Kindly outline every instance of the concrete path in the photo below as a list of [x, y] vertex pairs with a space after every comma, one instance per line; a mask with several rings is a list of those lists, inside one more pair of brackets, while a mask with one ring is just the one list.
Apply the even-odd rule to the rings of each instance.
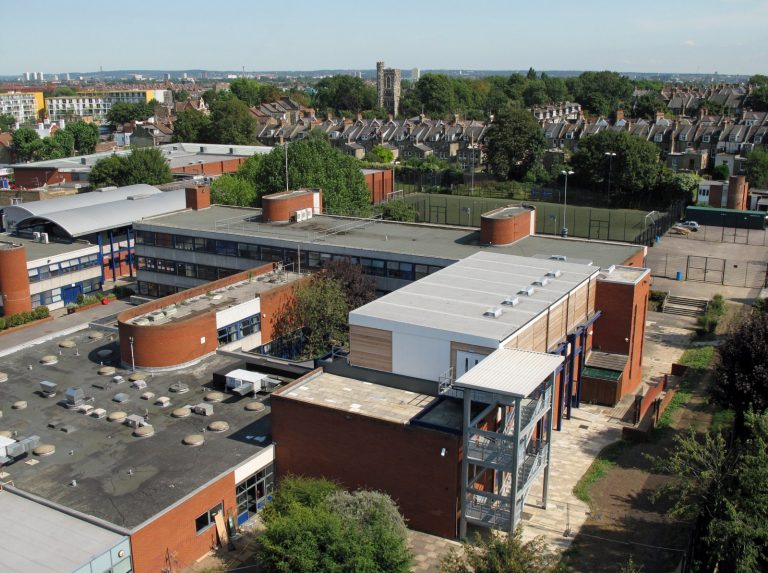
[[108, 305], [99, 305], [77, 313], [60, 316], [49, 321], [0, 336], [0, 357], [9, 355], [25, 347], [42, 343], [56, 337], [66, 335], [87, 328], [89, 323], [95, 320], [119, 313], [132, 306], [125, 300], [111, 301]]
[[414, 555], [414, 559], [413, 566], [411, 570], [414, 573], [438, 573], [441, 559], [450, 552], [451, 548], [459, 548], [461, 544], [451, 540], [438, 537], [417, 531], [409, 530], [409, 544]]

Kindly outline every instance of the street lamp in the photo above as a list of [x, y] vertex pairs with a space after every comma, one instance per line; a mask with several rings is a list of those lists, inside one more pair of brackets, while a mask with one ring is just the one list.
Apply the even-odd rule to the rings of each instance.
[[608, 200], [610, 201], [611, 186], [612, 164], [612, 160], [617, 154], [614, 152], [605, 152], [605, 155], [608, 156], [609, 160], [609, 164], [608, 185]]
[[564, 170], [560, 173], [565, 176], [564, 189], [564, 195], [563, 218], [563, 226], [561, 230], [561, 236], [565, 238], [568, 236], [568, 230], [566, 226], [566, 220], [567, 198], [567, 190], [568, 176], [574, 174], [574, 172], [569, 170]]

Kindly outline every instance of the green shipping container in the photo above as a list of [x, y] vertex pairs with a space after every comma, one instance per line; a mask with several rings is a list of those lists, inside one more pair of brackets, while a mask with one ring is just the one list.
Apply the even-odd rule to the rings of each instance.
[[766, 227], [766, 217], [768, 213], [761, 211], [739, 210], [720, 208], [700, 207], [690, 206], [686, 208], [686, 220], [695, 221], [701, 225], [753, 229], [764, 230]]

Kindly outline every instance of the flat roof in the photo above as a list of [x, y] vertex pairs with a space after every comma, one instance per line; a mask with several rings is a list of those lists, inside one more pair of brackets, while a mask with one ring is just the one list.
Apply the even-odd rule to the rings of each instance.
[[282, 397], [304, 402], [316, 404], [322, 407], [345, 411], [392, 422], [405, 424], [438, 399], [437, 397], [345, 377], [325, 372], [321, 372], [274, 392]]
[[262, 224], [260, 209], [215, 205], [208, 209], [196, 211], [191, 210], [145, 219], [136, 225], [137, 228], [177, 229], [179, 233], [205, 231], [219, 234], [223, 238], [233, 240], [249, 237], [257, 239], [261, 242], [295, 248], [297, 242], [341, 247], [348, 251], [357, 250], [362, 252], [395, 253], [445, 261], [456, 261], [479, 251], [487, 251], [531, 257], [556, 255], [592, 261], [599, 266], [622, 264], [645, 247], [632, 244], [535, 235], [526, 237], [508, 246], [490, 246], [480, 243], [480, 231], [475, 228], [365, 220], [316, 214], [308, 220], [287, 225]]
[[508, 219], [527, 211], [529, 212], [533, 212], [532, 210], [524, 208], [521, 206], [507, 206], [503, 207], [500, 207], [482, 215], [484, 218], [497, 219]]
[[0, 244], [7, 243], [25, 246], [25, 256], [27, 261], [32, 261], [90, 248], [97, 249], [97, 245], [85, 241], [57, 242], [42, 243], [32, 239], [6, 234], [0, 234]]
[[302, 277], [297, 273], [286, 272], [281, 279], [273, 273], [259, 275], [250, 280], [247, 279], [231, 285], [210, 291], [210, 295], [204, 294], [189, 298], [179, 303], [164, 308], [151, 311], [135, 317], [127, 322], [134, 323], [143, 319], [149, 323], [141, 322], [145, 326], [161, 325], [186, 319], [207, 312], [218, 312], [254, 299], [262, 293], [281, 285], [294, 282]]
[[[244, 406], [254, 398], [226, 394], [225, 401], [212, 403], [213, 416], [191, 415], [181, 418], [171, 417], [173, 409], [202, 403], [211, 387], [213, 371], [242, 365], [241, 361], [216, 355], [185, 369], [147, 374], [147, 388], [133, 388], [128, 378], [131, 369], [120, 368], [117, 336], [90, 330], [47, 341], [3, 358], [3, 370], [9, 374], [8, 382], [0, 384], [0, 403], [8, 405], [0, 422], [0, 430], [16, 432], [17, 439], [37, 434], [41, 444], [55, 445], [55, 453], [44, 457], [32, 456], [2, 468], [17, 488], [70, 508], [128, 529], [135, 527], [192, 492], [253, 456], [271, 443], [270, 398], [259, 398], [266, 407], [262, 412], [246, 411]], [[60, 404], [68, 387], [81, 387], [95, 408], [141, 416], [146, 415], [156, 434], [147, 438], [134, 437], [131, 428], [119, 422], [97, 419], [67, 408]], [[38, 393], [41, 380], [58, 384], [58, 394], [52, 398], [44, 398]], [[115, 384], [112, 375], [98, 375], [101, 363], [116, 366], [116, 373], [126, 380]], [[182, 439], [189, 434], [204, 434], [205, 443], [197, 447], [182, 445]], [[231, 429], [220, 433], [204, 431], [211, 421], [227, 421]], [[170, 392], [170, 386], [178, 382], [184, 382], [190, 389], [185, 393]], [[59, 362], [48, 367], [39, 362], [44, 355], [54, 355]], [[169, 396], [171, 405], [165, 409], [154, 403], [159, 396]], [[21, 400], [28, 402], [26, 409], [12, 409], [10, 405]], [[126, 393], [128, 402], [118, 403], [112, 399], [119, 393]], [[150, 401], [140, 398], [148, 390], [156, 395]], [[58, 346], [65, 339], [75, 343], [72, 348]]]
[[[255, 146], [197, 143], [173, 143], [159, 146], [158, 148], [166, 159], [172, 169], [198, 163], [198, 162], [207, 163], [226, 160], [236, 157], [249, 157], [256, 154], [265, 154], [270, 152], [272, 148], [265, 146]], [[132, 150], [122, 150], [97, 153], [73, 157], [26, 163], [13, 164], [13, 167], [18, 170], [29, 169], [52, 168], [62, 171], [90, 171], [94, 164], [100, 160], [113, 154], [122, 155], [130, 154]]]
[[95, 557], [106, 552], [127, 537], [6, 490], [0, 490], [0, 569], [5, 573], [18, 573], [75, 571]]
[[528, 396], [552, 374], [564, 360], [563, 356], [517, 349], [500, 348], [496, 350], [463, 375], [453, 384], [457, 387], [495, 393], [518, 398], [523, 398]]
[[609, 267], [601, 269], [599, 277], [601, 281], [626, 284], [635, 284], [650, 273], [650, 269], [641, 267], [619, 266]]
[[[451, 333], [459, 333], [499, 341], [504, 340], [599, 271], [597, 266], [523, 257], [486, 251], [474, 254], [456, 263], [420, 279], [350, 312], [350, 324], [388, 329], [396, 325], [411, 325]], [[484, 314], [494, 308], [501, 310], [499, 317], [489, 317]], [[517, 297], [518, 303], [514, 306], [503, 303], [509, 297]], [[533, 287], [532, 295], [518, 294], [526, 287]], [[532, 283], [543, 278], [546, 285], [536, 285]], [[559, 271], [559, 276], [545, 276], [551, 271]]]

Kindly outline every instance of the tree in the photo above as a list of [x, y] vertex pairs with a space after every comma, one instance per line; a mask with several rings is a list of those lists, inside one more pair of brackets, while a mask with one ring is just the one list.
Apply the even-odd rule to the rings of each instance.
[[514, 179], [522, 179], [532, 167], [541, 161], [545, 145], [545, 140], [541, 129], [534, 117], [525, 109], [509, 107], [500, 112], [488, 130], [487, 156], [490, 169], [501, 180]]
[[735, 439], [729, 446], [722, 434], [708, 434], [700, 439], [692, 428], [687, 435], [675, 436], [673, 449], [662, 457], [656, 459], [656, 469], [670, 475], [672, 479], [658, 491], [655, 497], [670, 496], [674, 503], [669, 513], [673, 516], [683, 516], [696, 519], [695, 539], [698, 570], [743, 573], [767, 570], [768, 564], [768, 415], [746, 415], [743, 439]]
[[735, 434], [742, 435], [746, 413], [750, 410], [760, 413], [768, 410], [768, 313], [751, 313], [738, 324], [735, 329], [728, 333], [717, 350], [719, 359], [715, 369], [715, 383], [712, 389], [712, 395], [715, 401], [724, 407], [732, 408], [735, 412]]
[[99, 141], [99, 132], [98, 128], [95, 124], [82, 121], [75, 121], [67, 124], [64, 131], [70, 132], [74, 139], [74, 154], [79, 155], [93, 154]]
[[633, 108], [633, 117], [642, 118], [649, 120], [654, 120], [657, 112], [664, 111], [666, 110], [666, 104], [661, 99], [658, 94], [651, 93], [647, 93], [640, 96], [635, 100]]
[[0, 114], [0, 132], [5, 132], [9, 131], [11, 127], [13, 127], [16, 123], [16, 119], [13, 115], [5, 114]]
[[190, 95], [188, 91], [183, 88], [173, 92], [173, 100], [176, 102], [185, 102], [190, 99]]
[[730, 175], [730, 169], [726, 163], [722, 163], [712, 169], [712, 176], [714, 180], [723, 181], [727, 180]]
[[132, 150], [130, 154], [124, 155], [118, 155], [114, 154], [98, 161], [92, 169], [89, 175], [89, 179], [91, 187], [120, 186], [139, 184], [158, 185], [171, 182], [173, 178], [169, 167], [159, 148], [139, 148]]
[[201, 112], [194, 109], [179, 112], [173, 126], [173, 142], [201, 142], [206, 140], [210, 131], [210, 120], [208, 116]]
[[385, 203], [382, 207], [382, 215], [384, 219], [388, 220], [404, 222], [416, 222], [418, 218], [418, 213], [414, 207], [402, 200], [395, 200]]
[[[320, 139], [306, 139], [291, 143], [288, 147], [288, 175], [291, 188], [321, 188], [323, 193], [324, 210], [334, 213], [358, 214], [368, 211], [370, 194], [360, 169], [359, 161], [335, 149], [327, 141]], [[276, 147], [269, 154], [262, 156], [257, 167], [248, 178], [257, 190], [258, 201], [263, 195], [285, 190], [285, 147]]]
[[226, 205], [245, 206], [252, 206], [256, 198], [256, 190], [250, 182], [237, 176], [225, 174], [214, 180], [211, 185], [211, 199], [213, 203]]
[[360, 112], [364, 110], [372, 109], [376, 104], [376, 92], [375, 88], [366, 84], [361, 78], [345, 75], [322, 78], [315, 86], [316, 92], [313, 98], [313, 105], [320, 110], [331, 110], [336, 114]]
[[256, 144], [256, 130], [257, 124], [246, 103], [231, 94], [220, 94], [210, 106], [211, 113], [210, 118], [209, 140], [214, 143], [244, 145]]
[[344, 289], [340, 282], [316, 273], [295, 288], [293, 297], [280, 312], [276, 321], [276, 334], [278, 338], [288, 338], [301, 329], [304, 336], [304, 344], [300, 358], [312, 358], [329, 352], [333, 347], [346, 345], [348, 338], [347, 325], [349, 309], [347, 305]]
[[478, 534], [474, 544], [464, 544], [461, 550], [453, 549], [440, 563], [440, 573], [555, 573], [560, 570], [557, 557], [549, 551], [541, 536], [527, 542], [522, 542], [522, 530], [519, 526], [511, 535], [505, 535], [493, 532], [488, 540], [483, 540]]
[[745, 165], [747, 179], [751, 187], [761, 188], [763, 189], [768, 188], [768, 151], [760, 148], [755, 148], [749, 155]]
[[96, 162], [89, 173], [89, 182], [91, 187], [96, 188], [116, 186], [120, 186], [122, 174], [123, 164], [119, 155], [112, 154]]
[[323, 275], [328, 278], [337, 281], [343, 289], [347, 306], [350, 311], [360, 307], [374, 300], [376, 296], [376, 284], [374, 279], [369, 275], [363, 274], [362, 267], [358, 264], [352, 264], [345, 260], [335, 259], [326, 263], [323, 268]]
[[244, 78], [238, 78], [229, 83], [230, 91], [239, 99], [244, 102], [249, 106], [256, 106], [266, 101], [263, 96], [266, 92], [267, 86], [252, 79]]
[[367, 153], [365, 159], [370, 162], [379, 163], [391, 163], [394, 159], [394, 153], [390, 149], [378, 144], [373, 146], [371, 150]]
[[58, 86], [53, 92], [53, 97], [66, 96], [73, 96], [77, 94], [77, 91], [73, 88], [69, 86]]
[[262, 512], [266, 529], [258, 538], [260, 567], [267, 573], [306, 573], [320, 571], [335, 573], [364, 571], [371, 573], [406, 573], [410, 570], [411, 556], [407, 546], [407, 532], [403, 520], [391, 499], [383, 493], [363, 491], [349, 493], [341, 491], [333, 482], [288, 476], [282, 480], [274, 495], [274, 501]]
[[576, 78], [569, 78], [566, 82], [575, 99], [588, 111], [603, 116], [608, 116], [617, 109], [624, 106], [633, 93], [634, 87], [629, 79], [615, 72], [603, 71], [601, 72], [585, 72]]
[[431, 117], [445, 117], [453, 113], [457, 110], [457, 101], [455, 96], [453, 83], [447, 75], [439, 74], [426, 74], [419, 79], [413, 91], [416, 99], [425, 114]]
[[123, 102], [114, 103], [107, 114], [107, 121], [114, 126], [121, 125], [133, 121], [144, 121], [153, 115], [155, 106], [158, 103], [154, 99], [148, 102], [131, 103]]
[[[633, 136], [624, 131], [604, 130], [594, 135], [583, 138], [572, 158], [572, 166], [575, 172], [577, 181], [583, 186], [602, 191], [611, 196], [612, 200], [637, 201], [647, 196], [658, 183], [661, 172], [658, 148], [651, 142]], [[610, 191], [608, 187], [608, 179], [610, 173]], [[615, 153], [615, 156], [608, 156], [607, 153]]]
[[22, 127], [14, 131], [12, 138], [12, 148], [19, 161], [23, 162], [32, 160], [42, 147], [42, 141], [34, 129], [27, 127]]

